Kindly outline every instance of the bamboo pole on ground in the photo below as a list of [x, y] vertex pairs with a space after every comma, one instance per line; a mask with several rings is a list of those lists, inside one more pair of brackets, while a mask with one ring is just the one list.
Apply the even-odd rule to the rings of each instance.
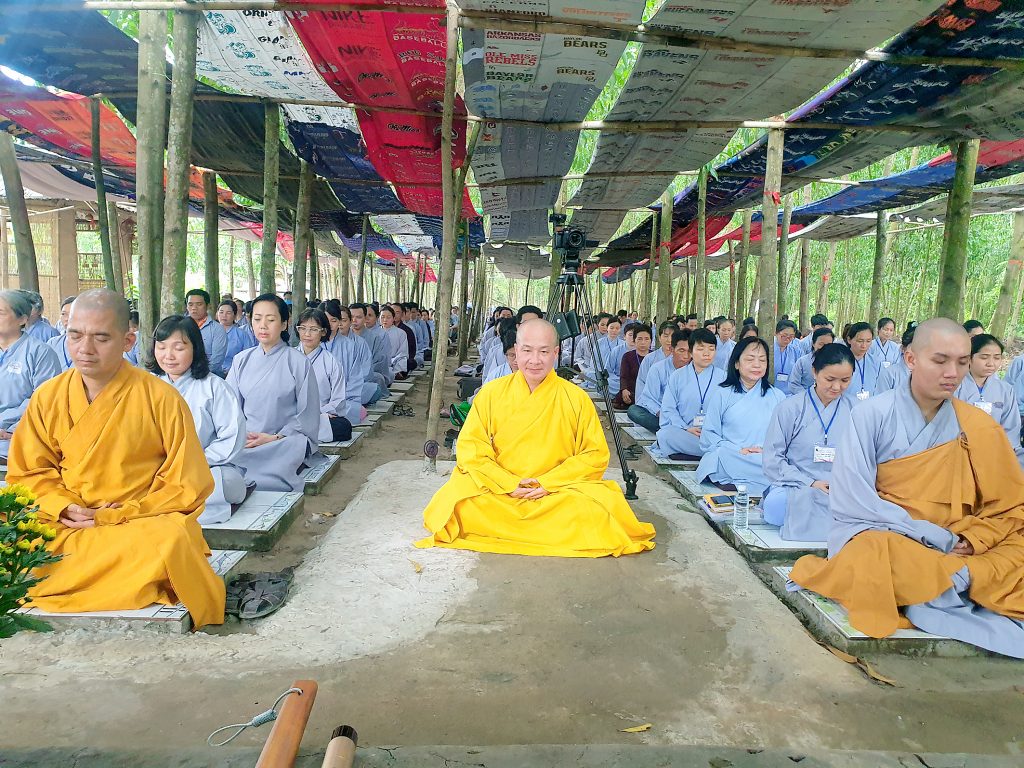
[[658, 286], [656, 308], [656, 313], [660, 322], [668, 318], [672, 311], [671, 240], [674, 198], [670, 188], [664, 191], [662, 195], [660, 217], [660, 232], [658, 270]]
[[278, 197], [280, 150], [280, 107], [276, 104], [267, 103], [265, 107], [264, 157], [263, 214], [263, 233], [259, 276], [260, 276], [260, 293], [273, 293], [276, 289], [275, 271], [278, 229]]
[[[459, 327], [458, 338], [458, 364], [462, 365], [468, 357], [469, 331], [467, 306], [469, 299], [469, 257], [470, 251], [467, 241], [467, 246], [464, 250], [461, 266], [461, 294], [460, 311], [462, 315], [462, 322]], [[450, 307], [437, 306], [436, 313], [446, 312], [450, 315]]]
[[742, 229], [739, 265], [737, 283], [737, 304], [733, 318], [739, 321], [748, 315], [751, 307], [746, 303], [747, 295], [747, 287], [750, 256], [750, 237], [752, 210], [748, 208], [742, 211]]
[[[12, 136], [5, 131], [0, 131], [0, 174], [3, 178], [13, 232], [18, 269], [19, 289], [39, 292], [39, 281], [37, 259], [28, 211], [20, 171], [17, 164], [16, 151]], [[6, 230], [2, 235], [6, 239]]]
[[980, 139], [967, 139], [957, 143], [955, 151], [956, 163], [954, 177], [947, 202], [938, 290], [935, 311], [936, 315], [958, 320], [963, 309], [963, 291], [975, 174], [980, 145]]
[[706, 263], [706, 202], [708, 169], [705, 165], [700, 170], [698, 178], [697, 227], [697, 259], [695, 265], [695, 311], [702, 322], [705, 317], [706, 308], [705, 295], [705, 287], [707, 282]]
[[1001, 339], [1004, 337], [1010, 316], [1011, 304], [1014, 298], [1014, 291], [1020, 279], [1022, 261], [1024, 261], [1024, 212], [1018, 211], [1013, 213], [1012, 222], [1012, 232], [1009, 251], [1009, 255], [995, 310], [990, 326], [992, 334]]
[[[453, 0], [446, 0], [446, 34], [445, 75], [441, 127], [441, 172], [443, 211], [443, 234], [436, 307], [447, 308], [451, 306], [454, 283], [456, 246], [456, 220], [461, 209], [463, 190], [455, 185], [453, 129], [459, 35], [459, 10]], [[424, 449], [425, 458], [424, 469], [431, 474], [436, 474], [436, 459], [438, 451], [439, 415], [446, 372], [450, 317], [448, 311], [442, 311], [436, 319], [436, 334], [430, 395], [427, 410], [427, 425]]]
[[312, 238], [310, 227], [311, 202], [313, 178], [313, 170], [307, 161], [300, 159], [300, 179], [295, 211], [295, 229], [292, 286], [293, 313], [296, 317], [305, 310], [307, 303], [307, 260]]
[[180, 311], [184, 299], [189, 213], [192, 131], [196, 67], [198, 12], [176, 11], [173, 15], [173, 40], [175, 63], [173, 70], [167, 138], [167, 187], [163, 207], [164, 213], [161, 306], [161, 315], [167, 316]]
[[94, 98], [90, 100], [91, 114], [91, 148], [93, 172], [97, 201], [97, 215], [105, 283], [108, 289], [115, 290], [114, 267], [111, 242], [111, 237], [103, 170], [101, 143], [101, 105], [99, 99]]
[[784, 196], [783, 215], [778, 241], [778, 260], [776, 310], [777, 317], [787, 313], [788, 302], [787, 287], [789, 231], [790, 227], [793, 205], [793, 194]]
[[321, 285], [319, 267], [319, 256], [316, 244], [311, 235], [308, 240], [309, 250], [309, 262], [308, 266], [310, 298], [322, 299], [321, 292]]
[[[761, 255], [758, 267], [760, 282], [760, 302], [757, 314], [757, 324], [762, 338], [771, 338], [777, 319], [778, 283], [778, 238], [777, 227], [785, 132], [775, 129], [769, 131], [762, 205]], [[769, 376], [772, 370], [772, 345], [769, 343]]]
[[[210, 294], [216, 307], [219, 303], [221, 293], [220, 276], [220, 265], [219, 200], [215, 174], [206, 170], [202, 175], [204, 194], [204, 265], [206, 289]], [[231, 263], [233, 268], [233, 259]]]
[[889, 243], [889, 235], [888, 231], [889, 225], [888, 215], [885, 211], [879, 210], [876, 216], [876, 226], [875, 247], [868, 313], [868, 322], [873, 326], [877, 326], [881, 311], [881, 297], [883, 282], [885, 278], [885, 261], [888, 253]]
[[810, 248], [810, 240], [807, 238], [802, 238], [800, 242], [800, 274], [799, 297], [799, 314], [800, 330], [810, 329], [809, 290]]

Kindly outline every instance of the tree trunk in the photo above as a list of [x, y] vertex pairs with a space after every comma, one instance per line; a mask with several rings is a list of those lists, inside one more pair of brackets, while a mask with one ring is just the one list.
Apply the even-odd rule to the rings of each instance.
[[124, 281], [124, 276], [122, 256], [122, 245], [120, 233], [120, 217], [115, 203], [110, 200], [107, 204], [107, 214], [106, 219], [110, 236], [110, 241], [113, 285], [112, 290], [122, 295], [126, 295]]
[[776, 310], [776, 316], [780, 317], [788, 312], [788, 297], [787, 293], [788, 283], [788, 254], [789, 232], [793, 207], [794, 194], [785, 196], [782, 222], [778, 242], [778, 260]]
[[826, 261], [823, 269], [819, 287], [817, 304], [816, 308], [817, 312], [827, 314], [828, 310], [828, 288], [835, 262], [838, 248], [838, 241], [833, 241], [829, 243]]
[[[461, 366], [468, 358], [469, 342], [469, 314], [467, 310], [469, 299], [469, 271], [470, 249], [468, 243], [464, 251], [461, 266], [461, 299], [459, 307], [461, 314], [462, 322], [459, 327], [458, 336], [458, 362]], [[444, 312], [451, 316], [450, 305], [447, 307], [437, 306], [435, 314]]]
[[236, 247], [236, 240], [232, 235], [229, 239], [229, 279], [228, 288], [230, 295], [234, 298], [236, 294], [235, 271]]
[[799, 302], [799, 317], [800, 327], [802, 330], [810, 328], [809, 315], [809, 281], [810, 259], [810, 240], [802, 237], [801, 242], [800, 275]]
[[670, 188], [662, 193], [660, 217], [660, 232], [658, 286], [656, 312], [659, 322], [666, 320], [672, 312], [671, 243], [674, 198]]
[[253, 250], [251, 241], [245, 240], [245, 257], [247, 272], [248, 287], [250, 300], [254, 299], [258, 296], [255, 274], [255, 269], [253, 263]]
[[[164, 207], [163, 275], [161, 297], [161, 314], [165, 316], [181, 311], [184, 300], [189, 211], [192, 132], [196, 66], [198, 12], [177, 10], [173, 15], [173, 41], [175, 65], [173, 71], [168, 130], [167, 165], [167, 186]], [[213, 295], [215, 301], [220, 297]]]
[[264, 203], [263, 222], [263, 232], [260, 269], [260, 293], [272, 293], [276, 291], [275, 271], [278, 230], [278, 197], [280, 149], [280, 109], [277, 103], [266, 103], [265, 108], [264, 185], [263, 190]]
[[744, 209], [742, 213], [742, 232], [737, 287], [737, 304], [733, 318], [739, 320], [749, 315], [752, 310], [751, 306], [746, 304], [750, 249], [750, 234], [752, 213], [752, 209]]
[[651, 320], [654, 316], [651, 307], [654, 277], [654, 266], [656, 262], [658, 243], [658, 230], [657, 217], [652, 215], [650, 220], [651, 222], [651, 239], [648, 264], [644, 277], [644, 281], [641, 300], [642, 310], [639, 316], [643, 319]]
[[[784, 143], [784, 131], [780, 129], [769, 129], [768, 136], [766, 167], [762, 200], [763, 217], [761, 239], [761, 256], [758, 269], [760, 281], [760, 302], [757, 315], [757, 324], [763, 337], [768, 338], [773, 333], [778, 315], [776, 303], [779, 297], [778, 278], [778, 238], [777, 227]], [[769, 344], [769, 375], [772, 370], [772, 348]]]
[[736, 267], [734, 255], [734, 246], [731, 240], [728, 244], [729, 256], [729, 283], [728, 287], [729, 291], [726, 316], [730, 317], [735, 317], [737, 290], [737, 280]]
[[314, 240], [311, 235], [308, 239], [309, 251], [309, 262], [308, 266], [309, 280], [309, 294], [311, 298], [322, 299], [321, 295], [321, 285], [319, 269], [318, 249]]
[[[11, 135], [5, 131], [0, 131], [0, 173], [3, 179], [14, 237], [18, 269], [19, 289], [39, 292], [39, 282], [37, 260], [21, 175], [17, 163], [15, 146]], [[5, 229], [0, 235], [6, 238]]]
[[935, 315], [959, 320], [963, 308], [964, 298], [963, 284], [966, 271], [966, 262], [974, 182], [980, 143], [979, 138], [959, 141], [956, 147], [956, 166], [952, 186], [947, 203], [938, 291]]
[[210, 293], [215, 307], [219, 304], [221, 293], [220, 281], [219, 226], [219, 202], [216, 181], [216, 173], [209, 171], [204, 171], [202, 175], [204, 192], [204, 266], [206, 290]]
[[881, 311], [881, 296], [883, 284], [885, 277], [885, 262], [888, 252], [889, 245], [888, 222], [888, 215], [883, 211], [877, 211], [874, 263], [869, 303], [868, 320], [872, 326], [877, 326]]
[[1017, 289], [1009, 326], [1009, 335], [1005, 342], [1007, 347], [1011, 346], [1015, 340], [1019, 329], [1019, 324], [1021, 304], [1024, 297], [1024, 279], [1022, 279]]
[[1024, 212], [1017, 211], [1013, 213], [1012, 233], [1009, 252], [1009, 257], [1006, 265], [995, 311], [990, 326], [991, 333], [1001, 339], [1005, 336], [1015, 289], [1020, 279], [1022, 261], [1024, 261]]
[[293, 313], [296, 317], [305, 310], [307, 303], [307, 263], [311, 240], [310, 222], [313, 175], [312, 167], [306, 161], [300, 158], [300, 175], [298, 197], [295, 210], [295, 228], [292, 293]]
[[91, 138], [92, 166], [95, 184], [97, 201], [97, 216], [105, 283], [108, 289], [115, 290], [115, 281], [110, 229], [103, 171], [101, 143], [101, 105], [99, 99], [94, 97], [90, 100], [91, 114]]
[[697, 238], [697, 254], [695, 266], [695, 311], [701, 321], [705, 318], [706, 308], [705, 288], [707, 279], [706, 268], [706, 199], [708, 170], [706, 166], [700, 169], [698, 177]]

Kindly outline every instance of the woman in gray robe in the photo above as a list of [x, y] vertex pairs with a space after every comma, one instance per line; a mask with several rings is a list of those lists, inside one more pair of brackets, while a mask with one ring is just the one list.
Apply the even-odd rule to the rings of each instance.
[[[296, 328], [300, 339], [300, 348], [313, 369], [320, 397], [320, 425], [317, 438], [319, 442], [342, 442], [351, 438], [353, 422], [347, 417], [346, 388], [345, 377], [336, 358], [329, 353], [324, 342], [330, 333], [330, 325], [326, 314], [318, 308], [308, 308], [299, 317]], [[357, 409], [353, 415], [357, 424], [362, 419]]]
[[258, 490], [275, 491], [301, 491], [305, 485], [300, 473], [307, 458], [316, 451], [320, 419], [320, 398], [315, 375], [303, 352], [286, 345], [289, 308], [281, 298], [273, 294], [264, 294], [253, 302], [251, 325], [259, 346], [237, 353], [227, 379], [239, 396], [248, 430], [245, 448], [239, 460], [248, 478], [255, 481]]
[[838, 442], [848, 425], [853, 406], [844, 395], [854, 375], [854, 357], [847, 346], [828, 343], [813, 356], [814, 385], [776, 407], [766, 435], [762, 457], [764, 473], [770, 484], [762, 503], [763, 517], [766, 523], [779, 526], [781, 539], [800, 541], [825, 541], [832, 521], [829, 505], [830, 480]]
[[1003, 361], [1004, 346], [1000, 340], [989, 334], [982, 333], [971, 337], [972, 356], [968, 372], [954, 394], [956, 398], [973, 405], [994, 418], [1005, 431], [1019, 463], [1024, 464], [1024, 449], [1021, 445], [1021, 417], [1017, 405], [1015, 392], [1012, 386], [998, 377], [997, 372]]

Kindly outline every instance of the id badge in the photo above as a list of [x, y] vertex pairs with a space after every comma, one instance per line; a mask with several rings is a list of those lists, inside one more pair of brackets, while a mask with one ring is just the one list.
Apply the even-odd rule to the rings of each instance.
[[788, 382], [789, 374], [780, 373], [776, 375], [776, 380], [780, 382]]
[[856, 395], [857, 399], [861, 401], [867, 400], [871, 396], [869, 391], [864, 390], [860, 390]]
[[23, 371], [23, 367], [21, 361], [14, 361], [7, 366], [7, 372], [16, 375], [20, 375]]
[[975, 406], [990, 416], [992, 414], [993, 404], [989, 402], [983, 401], [979, 401], [974, 403]]
[[892, 364], [892, 362], [888, 361], [883, 361], [882, 366], [884, 368], [888, 369]]
[[702, 428], [703, 424], [705, 420], [705, 416], [703, 414], [699, 414], [694, 417], [693, 421], [692, 426], [696, 428]]
[[834, 463], [836, 452], [835, 447], [827, 446], [820, 446], [816, 445], [814, 448], [813, 457], [813, 463]]

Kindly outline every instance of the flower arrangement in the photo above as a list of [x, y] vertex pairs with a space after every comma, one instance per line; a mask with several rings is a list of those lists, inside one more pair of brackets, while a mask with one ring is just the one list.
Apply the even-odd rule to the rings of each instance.
[[39, 619], [16, 612], [26, 601], [27, 592], [41, 580], [33, 576], [34, 569], [59, 561], [60, 557], [49, 554], [45, 545], [56, 537], [56, 528], [39, 521], [33, 492], [21, 485], [12, 485], [0, 489], [0, 639], [9, 638], [19, 630], [50, 631], [51, 627]]

